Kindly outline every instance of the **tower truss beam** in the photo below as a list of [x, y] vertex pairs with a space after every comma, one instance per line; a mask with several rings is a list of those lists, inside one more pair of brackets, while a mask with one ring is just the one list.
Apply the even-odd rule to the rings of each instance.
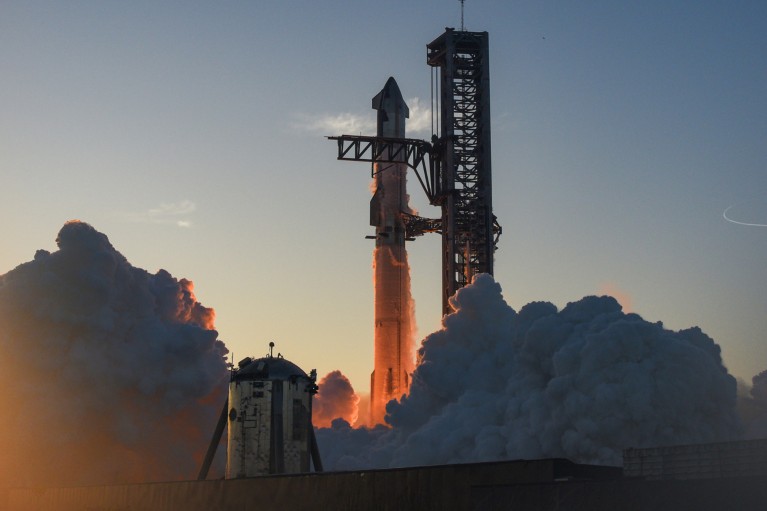
[[[388, 167], [382, 163], [404, 163], [413, 169], [431, 205], [439, 205], [439, 169], [432, 144], [423, 140], [416, 139], [342, 135], [327, 137], [328, 139], [337, 141], [338, 147], [338, 160], [371, 162], [371, 178]], [[376, 171], [376, 162], [380, 170]]]

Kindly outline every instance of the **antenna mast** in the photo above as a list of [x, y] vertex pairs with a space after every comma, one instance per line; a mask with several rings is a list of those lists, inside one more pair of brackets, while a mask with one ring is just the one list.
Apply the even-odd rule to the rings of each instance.
[[464, 6], [465, 0], [459, 0], [461, 5], [461, 31], [465, 31], [464, 24]]

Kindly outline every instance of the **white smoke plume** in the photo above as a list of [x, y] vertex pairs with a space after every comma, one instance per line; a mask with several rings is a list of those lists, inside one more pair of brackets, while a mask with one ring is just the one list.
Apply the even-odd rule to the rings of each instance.
[[0, 485], [77, 484], [150, 481], [193, 478], [198, 469], [225, 396], [228, 373], [224, 356], [228, 352], [213, 328], [214, 311], [201, 305], [194, 296], [192, 281], [176, 279], [163, 269], [154, 274], [132, 266], [110, 243], [106, 236], [85, 223], [74, 221], [66, 223], [57, 237], [58, 250], [52, 253], [39, 249], [34, 258], [0, 277]]
[[319, 388], [312, 405], [312, 421], [315, 427], [329, 427], [333, 419], [340, 418], [351, 424], [355, 424], [357, 420], [359, 398], [356, 394], [348, 378], [336, 369], [324, 376], [318, 383]]
[[736, 412], [736, 381], [723, 366], [718, 345], [697, 328], [673, 332], [633, 314], [624, 314], [615, 298], [588, 296], [559, 310], [549, 302], [530, 303], [517, 313], [504, 302], [500, 286], [488, 275], [479, 275], [472, 284], [461, 289], [450, 301], [456, 312], [443, 319], [443, 329], [424, 338], [409, 395], [386, 406], [389, 428], [351, 429], [345, 421], [335, 420], [331, 428], [318, 430], [318, 440], [325, 467], [340, 469], [405, 466], [512, 459], [562, 457], [585, 463], [620, 465], [623, 448], [734, 440], [739, 437], [741, 425]]

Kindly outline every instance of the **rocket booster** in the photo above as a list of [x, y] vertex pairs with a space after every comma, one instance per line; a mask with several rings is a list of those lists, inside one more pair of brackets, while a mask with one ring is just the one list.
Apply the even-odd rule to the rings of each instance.
[[[384, 423], [385, 404], [392, 399], [398, 399], [408, 392], [410, 376], [414, 368], [414, 313], [410, 287], [409, 268], [405, 246], [405, 229], [401, 212], [410, 212], [406, 187], [406, 175], [407, 167], [405, 163], [380, 162], [375, 164], [375, 189], [370, 208], [370, 223], [376, 230], [376, 246], [374, 254], [375, 288], [375, 355], [374, 370], [371, 376], [371, 424]], [[394, 78], [389, 78], [384, 87], [372, 100], [372, 107], [377, 110], [377, 136], [391, 138], [405, 138], [405, 120], [410, 114]]]

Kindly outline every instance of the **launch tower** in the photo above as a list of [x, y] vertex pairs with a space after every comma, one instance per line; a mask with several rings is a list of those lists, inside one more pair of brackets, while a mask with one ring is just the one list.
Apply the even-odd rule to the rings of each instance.
[[489, 67], [488, 32], [458, 31], [448, 28], [442, 35], [427, 45], [427, 63], [439, 71], [439, 136], [435, 155], [440, 161], [439, 193], [437, 199], [442, 208], [442, 271], [443, 313], [450, 312], [448, 300], [457, 290], [469, 283], [479, 273], [493, 274], [493, 257], [500, 228], [492, 212]]
[[427, 45], [427, 63], [438, 71], [438, 133], [433, 134], [431, 142], [414, 139], [344, 135], [329, 138], [338, 142], [338, 159], [371, 162], [379, 165], [384, 162], [404, 162], [413, 169], [431, 204], [441, 207], [441, 219], [421, 218], [402, 212], [408, 240], [430, 231], [442, 234], [442, 314], [450, 313], [449, 297], [480, 273], [493, 274], [493, 258], [501, 228], [492, 212], [489, 67], [488, 32], [471, 32], [447, 28], [443, 34]]

